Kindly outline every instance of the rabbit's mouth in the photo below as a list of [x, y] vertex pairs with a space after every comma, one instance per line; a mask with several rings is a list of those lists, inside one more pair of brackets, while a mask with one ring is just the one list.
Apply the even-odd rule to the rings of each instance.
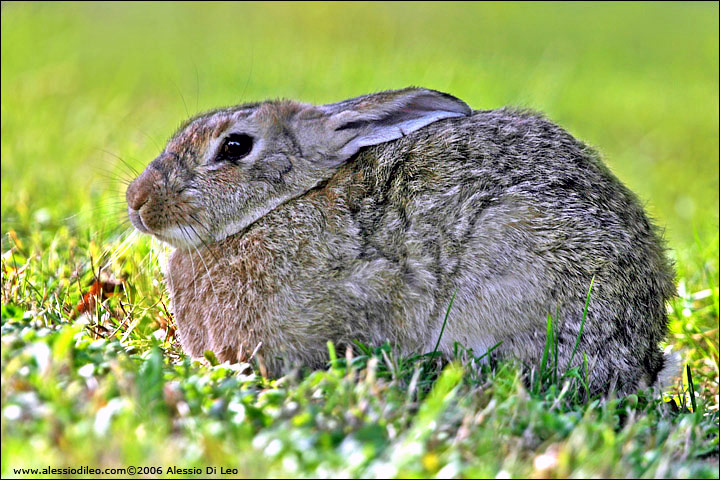
[[198, 232], [206, 230], [201, 225], [183, 224], [178, 223], [173, 225], [154, 227], [149, 226], [147, 221], [143, 219], [143, 216], [139, 210], [128, 208], [128, 214], [130, 221], [134, 228], [143, 233], [151, 235], [160, 240], [176, 248], [183, 248], [196, 247], [200, 245], [205, 244], [208, 239], [202, 237]]
[[128, 214], [131, 224], [138, 230], [143, 233], [152, 234], [152, 231], [147, 227], [143, 221], [139, 211], [128, 207]]

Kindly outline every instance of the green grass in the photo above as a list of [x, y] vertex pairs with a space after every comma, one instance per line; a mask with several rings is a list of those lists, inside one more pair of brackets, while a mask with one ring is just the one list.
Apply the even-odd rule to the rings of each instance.
[[[609, 4], [138, 4], [2, 3], [1, 138], [2, 286], [2, 476], [15, 476], [13, 468], [159, 466], [237, 468], [239, 476], [556, 477], [583, 476], [718, 477], [718, 5], [713, 3]], [[579, 138], [599, 148], [611, 169], [640, 196], [665, 233], [678, 273], [679, 296], [670, 305], [668, 349], [680, 353], [689, 368], [677, 390], [657, 399], [645, 391], [620, 399], [582, 401], [583, 371], [556, 372], [551, 341], [530, 383], [512, 362], [480, 367], [460, 345], [454, 362], [442, 363], [433, 354], [401, 359], [385, 346], [357, 346], [351, 356], [329, 349], [327, 371], [296, 372], [281, 379], [265, 379], [256, 365], [229, 366], [188, 360], [175, 342], [159, 264], [165, 250], [142, 236], [124, 244], [124, 183], [160, 152], [164, 142], [185, 117], [209, 108], [272, 97], [289, 97], [319, 104], [409, 84], [449, 91], [478, 109], [513, 105], [539, 109]], [[102, 266], [101, 278], [123, 280], [118, 292], [80, 316], [76, 309]]]

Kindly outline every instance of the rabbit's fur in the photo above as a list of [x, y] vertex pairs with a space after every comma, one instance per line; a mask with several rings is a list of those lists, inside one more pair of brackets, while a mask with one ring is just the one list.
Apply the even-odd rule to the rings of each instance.
[[[212, 349], [220, 360], [243, 361], [258, 347], [271, 373], [278, 374], [288, 365], [326, 366], [328, 339], [341, 349], [357, 340], [373, 346], [388, 341], [402, 354], [430, 352], [435, 347], [452, 294], [457, 292], [438, 350], [450, 355], [456, 341], [478, 356], [502, 341], [493, 355], [516, 358], [529, 366], [538, 366], [545, 345], [547, 315], [557, 319], [559, 368], [567, 368], [580, 328], [589, 287], [594, 277], [588, 311], [573, 366], [587, 355], [592, 392], [627, 391], [655, 382], [666, 363], [659, 346], [667, 331], [665, 301], [675, 294], [674, 271], [665, 256], [663, 242], [636, 197], [605, 166], [594, 151], [537, 113], [507, 109], [474, 111], [455, 97], [430, 90], [413, 88], [379, 93], [321, 107], [288, 101], [270, 101], [209, 112], [188, 121], [127, 191], [131, 220], [141, 230], [177, 246], [167, 264], [167, 280], [181, 344], [194, 357]], [[218, 155], [231, 132], [249, 135], [253, 140], [252, 151], [239, 161], [223, 161]]]

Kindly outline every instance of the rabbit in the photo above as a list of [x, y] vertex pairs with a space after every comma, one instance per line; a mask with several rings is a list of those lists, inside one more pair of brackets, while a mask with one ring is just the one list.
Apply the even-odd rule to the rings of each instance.
[[[187, 353], [198, 358], [211, 349], [220, 361], [246, 361], [254, 354], [261, 355], [270, 376], [298, 366], [320, 368], [327, 365], [327, 341], [345, 349], [356, 341], [373, 346], [388, 342], [402, 355], [434, 351], [450, 357], [456, 341], [478, 357], [494, 347], [493, 358], [514, 358], [530, 368], [539, 365], [545, 345], [548, 314], [556, 324], [559, 368], [579, 366], [586, 355], [591, 393], [626, 392], [654, 385], [676, 365], [658, 348], [668, 331], [665, 302], [676, 294], [673, 266], [666, 257], [664, 241], [636, 196], [607, 169], [596, 152], [538, 113], [510, 108], [474, 110], [455, 96], [428, 89], [414, 87], [380, 92], [321, 106], [286, 100], [272, 100], [210, 111], [190, 119], [176, 132], [165, 148], [129, 186], [126, 195], [130, 220], [137, 229], [173, 246], [165, 272], [180, 344]], [[584, 323], [584, 308], [590, 290], [590, 298]]]

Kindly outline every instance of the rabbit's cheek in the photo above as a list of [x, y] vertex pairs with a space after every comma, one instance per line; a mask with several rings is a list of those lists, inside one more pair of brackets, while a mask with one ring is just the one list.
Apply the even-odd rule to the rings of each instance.
[[286, 155], [272, 155], [260, 162], [256, 162], [251, 168], [248, 173], [250, 178], [254, 181], [264, 181], [268, 182], [272, 185], [281, 185], [286, 183], [286, 176], [292, 172], [293, 168], [291, 163]]

